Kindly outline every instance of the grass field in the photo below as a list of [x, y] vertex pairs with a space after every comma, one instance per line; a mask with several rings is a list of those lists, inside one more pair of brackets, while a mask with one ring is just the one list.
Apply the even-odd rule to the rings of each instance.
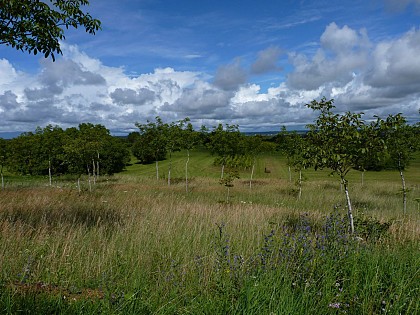
[[79, 195], [74, 178], [56, 178], [53, 187], [48, 187], [48, 178], [26, 178], [6, 176], [6, 189], [0, 192], [0, 313], [11, 314], [301, 314], [420, 314], [420, 213], [416, 199], [420, 197], [420, 158], [416, 159], [405, 173], [409, 188], [407, 213], [403, 214], [400, 177], [397, 171], [367, 172], [362, 176], [360, 172], [352, 171], [349, 177], [349, 187], [355, 210], [357, 239], [347, 233], [345, 199], [338, 178], [330, 176], [328, 171], [305, 170], [301, 199], [297, 199], [296, 174], [292, 171], [292, 182], [284, 159], [273, 154], [258, 158], [252, 189], [249, 185], [250, 170], [242, 170], [230, 189], [230, 201], [226, 203], [227, 189], [219, 184], [220, 167], [213, 165], [213, 158], [205, 151], [192, 151], [189, 166], [189, 190], [185, 189], [185, 152], [177, 152], [173, 158], [170, 186], [167, 180], [169, 160], [159, 162], [159, 181], [156, 177], [155, 164], [143, 165], [133, 163], [123, 173], [110, 177], [101, 177], [90, 193], [86, 177], [82, 183], [83, 192]]

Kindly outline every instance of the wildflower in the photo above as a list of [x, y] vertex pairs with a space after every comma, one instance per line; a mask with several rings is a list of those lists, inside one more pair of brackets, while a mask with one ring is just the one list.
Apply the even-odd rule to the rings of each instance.
[[337, 302], [333, 303], [330, 303], [329, 306], [331, 308], [339, 309], [341, 305], [341, 303]]

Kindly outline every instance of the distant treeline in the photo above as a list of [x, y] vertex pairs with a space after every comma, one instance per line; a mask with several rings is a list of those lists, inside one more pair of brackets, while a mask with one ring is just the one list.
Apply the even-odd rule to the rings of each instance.
[[[140, 131], [130, 133], [125, 137], [112, 136], [107, 128], [102, 125], [87, 123], [83, 123], [76, 127], [63, 129], [59, 126], [49, 125], [43, 128], [39, 127], [33, 132], [26, 132], [15, 138], [8, 140], [0, 138], [0, 155], [1, 173], [6, 166], [8, 172], [25, 175], [98, 174], [113, 174], [123, 170], [133, 154], [142, 163], [152, 163], [171, 157], [173, 152], [183, 150], [190, 150], [198, 146], [207, 148], [215, 157], [215, 164], [232, 168], [239, 167], [251, 167], [258, 155], [262, 153], [277, 152], [287, 157], [290, 165], [299, 153], [299, 141], [306, 138], [307, 133], [300, 131], [287, 131], [284, 126], [280, 132], [258, 133], [240, 133], [238, 125], [220, 124], [210, 130], [203, 126], [198, 130], [194, 129], [188, 118], [176, 122], [164, 123], [159, 116], [153, 121], [149, 121], [145, 124], [136, 124]], [[389, 150], [382, 154], [381, 158], [364, 161], [364, 170], [377, 170], [398, 168]], [[412, 146], [412, 150], [418, 149], [418, 140], [420, 133], [420, 128], [418, 124], [410, 127]]]
[[111, 174], [122, 171], [130, 158], [130, 153], [124, 140], [111, 136], [109, 130], [103, 126], [89, 123], [83, 123], [76, 127], [69, 128], [65, 130], [58, 126], [49, 125], [44, 128], [39, 127], [33, 132], [26, 132], [17, 137], [10, 140], [0, 139], [0, 156], [1, 168], [6, 167], [9, 172], [26, 175], [92, 174]]

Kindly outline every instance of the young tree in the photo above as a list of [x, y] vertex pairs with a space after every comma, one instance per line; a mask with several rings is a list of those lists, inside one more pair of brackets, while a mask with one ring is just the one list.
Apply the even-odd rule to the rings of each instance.
[[82, 174], [87, 174], [89, 179], [89, 189], [91, 190], [90, 174], [94, 174], [94, 178], [98, 175], [99, 165], [104, 173], [112, 174], [117, 170], [122, 170], [129, 157], [127, 149], [111, 136], [108, 129], [101, 125], [95, 125], [88, 123], [79, 124], [79, 129], [75, 128], [70, 128], [65, 131], [66, 138], [64, 147], [63, 148], [65, 159], [69, 172], [78, 175], [78, 187], [80, 193], [80, 178]]
[[298, 188], [298, 199], [301, 199], [302, 193], [302, 186], [303, 180], [302, 171], [307, 168], [311, 166], [311, 161], [305, 159], [304, 153], [307, 151], [308, 147], [307, 138], [302, 135], [300, 135], [294, 132], [289, 135], [290, 139], [294, 144], [294, 149], [288, 153], [292, 155], [290, 155], [290, 165], [293, 166], [295, 171], [299, 173], [297, 181], [296, 179], [296, 184]]
[[3, 172], [3, 169], [6, 163], [7, 157], [7, 142], [5, 139], [1, 138], [0, 139], [0, 167], [1, 185], [1, 189], [4, 190], [5, 188]]
[[271, 152], [275, 150], [275, 145], [270, 142], [264, 141], [262, 135], [256, 135], [252, 136], [246, 136], [242, 137], [242, 145], [243, 154], [242, 159], [243, 161], [242, 166], [249, 167], [251, 171], [249, 183], [249, 188], [252, 189], [252, 185], [254, 177], [255, 167], [258, 156], [264, 152]]
[[[95, 125], [91, 123], [83, 123], [79, 125], [79, 137], [81, 137], [85, 144], [85, 148], [89, 151], [90, 159], [86, 164], [89, 177], [92, 172], [95, 183], [97, 178], [99, 178], [100, 174], [100, 167], [101, 153], [108, 144], [108, 143], [112, 137], [109, 131], [105, 126], [98, 124]], [[92, 171], [90, 173], [90, 168]], [[92, 165], [92, 168], [89, 167]]]
[[413, 154], [416, 150], [416, 143], [418, 135], [416, 136], [415, 127], [408, 125], [405, 118], [401, 114], [393, 115], [388, 116], [386, 120], [381, 121], [388, 153], [393, 163], [393, 165], [399, 171], [402, 184], [403, 204], [403, 212], [406, 213], [407, 207], [407, 191], [405, 179], [403, 171], [408, 166], [411, 159], [413, 159]]
[[287, 161], [289, 178], [289, 182], [293, 181], [292, 180], [291, 168], [292, 164], [292, 158], [296, 151], [296, 149], [293, 141], [294, 136], [291, 136], [288, 131], [287, 131], [285, 126], [281, 126], [281, 130], [276, 139], [277, 144], [278, 142], [278, 147], [280, 152], [286, 155]]
[[15, 138], [11, 139], [8, 146], [10, 154], [9, 155], [9, 169], [13, 172], [18, 173], [24, 175], [34, 175], [41, 174], [42, 166], [40, 166], [40, 149], [39, 145], [38, 136], [31, 132], [25, 132]]
[[81, 26], [85, 28], [86, 32], [93, 34], [100, 29], [101, 23], [99, 20], [95, 19], [88, 13], [83, 12], [82, 7], [89, 4], [89, 0], [53, 0], [49, 1], [31, 0], [0, 0], [0, 44], [4, 44], [22, 51], [25, 50], [36, 55], [39, 52], [44, 54], [47, 59], [49, 55], [55, 62], [55, 53], [61, 54], [60, 41], [65, 40], [64, 30], [70, 27], [75, 28]]
[[[102, 148], [100, 152], [101, 166], [101, 170], [102, 174], [106, 174], [111, 175], [123, 171], [125, 167], [130, 161], [130, 153], [128, 149], [124, 140], [120, 138], [109, 136], [104, 141]], [[95, 169], [98, 173], [99, 168]]]
[[64, 153], [65, 157], [65, 162], [68, 166], [68, 172], [77, 175], [77, 185], [79, 193], [81, 193], [80, 180], [81, 176], [86, 173], [86, 166], [90, 161], [90, 155], [87, 148], [86, 149], [86, 144], [80, 136], [73, 138], [68, 138], [63, 148]]
[[168, 140], [167, 136], [168, 132], [168, 125], [163, 123], [162, 119], [158, 115], [153, 122], [149, 121], [145, 124], [136, 123], [135, 125], [139, 128], [140, 135], [138, 139], [133, 146], [133, 153], [138, 159], [144, 163], [150, 162], [150, 158], [154, 159], [156, 166], [156, 179], [159, 180], [159, 166], [158, 161], [163, 159], [166, 157]]
[[181, 150], [183, 142], [182, 140], [183, 132], [183, 127], [185, 123], [185, 119], [177, 122], [173, 122], [166, 126], [167, 130], [166, 131], [167, 140], [166, 138], [167, 149], [169, 156], [168, 179], [168, 186], [170, 186], [171, 182], [172, 160], [172, 153]]
[[184, 127], [182, 130], [182, 147], [185, 149], [187, 153], [187, 157], [185, 165], [185, 185], [186, 193], [188, 193], [188, 169], [190, 158], [190, 152], [194, 147], [200, 143], [201, 138], [199, 133], [195, 131], [191, 123], [190, 122], [189, 118], [186, 118]]
[[35, 132], [37, 136], [38, 134], [40, 153], [40, 162], [43, 168], [48, 169], [49, 183], [50, 187], [52, 184], [52, 177], [53, 173], [60, 171], [64, 171], [63, 166], [63, 158], [64, 132], [62, 128], [58, 126], [47, 125], [44, 129], [38, 127]]
[[[367, 155], [371, 157], [378, 155], [385, 150], [385, 146], [384, 142], [373, 129], [376, 126], [367, 124], [362, 120], [362, 113], [356, 113], [347, 112], [344, 114], [334, 114], [331, 110], [335, 107], [333, 104], [334, 100], [328, 100], [324, 97], [319, 101], [314, 100], [306, 106], [320, 113], [314, 124], [308, 125], [309, 131], [307, 135], [308, 143], [309, 144], [304, 157], [308, 163], [313, 165], [316, 169], [329, 168], [334, 173], [338, 174], [344, 187], [347, 204], [347, 209], [351, 234], [355, 233], [352, 206], [348, 188], [347, 174], [353, 168], [359, 168], [361, 163], [365, 160]], [[371, 135], [371, 138], [366, 137], [367, 133]]]
[[219, 184], [225, 186], [227, 190], [226, 201], [226, 203], [229, 203], [230, 199], [230, 188], [234, 187], [234, 180], [240, 178], [239, 173], [236, 169], [229, 169], [227, 173], [227, 176], [224, 177], [219, 180]]
[[237, 155], [241, 154], [240, 148], [241, 138], [243, 137], [239, 130], [238, 125], [232, 125], [226, 124], [225, 130], [222, 124], [220, 124], [216, 127], [214, 127], [213, 131], [210, 133], [208, 146], [212, 154], [217, 154], [218, 158], [216, 162], [220, 163], [221, 167], [221, 179], [224, 175], [224, 170], [229, 158], [232, 162]]

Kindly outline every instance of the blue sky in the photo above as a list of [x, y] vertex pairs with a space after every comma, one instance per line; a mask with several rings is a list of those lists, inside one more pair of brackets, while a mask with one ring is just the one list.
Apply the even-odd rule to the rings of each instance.
[[314, 113], [304, 105], [314, 99], [334, 98], [338, 111], [365, 112], [365, 120], [377, 115], [382, 117], [400, 112], [411, 122], [419, 121], [420, 89], [420, 0], [315, 1], [311, 0], [289, 1], [157, 1], [153, 0], [131, 1], [92, 0], [86, 10], [102, 21], [103, 30], [92, 36], [80, 29], [67, 31], [62, 47], [64, 54], [54, 63], [50, 60], [20, 52], [4, 45], [0, 48], [0, 133], [33, 130], [38, 126], [57, 124], [63, 127], [77, 126], [81, 122], [101, 123], [116, 133], [133, 132], [136, 121], [141, 123], [158, 115], [168, 122], [190, 117], [196, 127], [204, 124], [210, 127], [220, 123], [235, 123], [244, 131], [256, 131], [279, 130], [283, 124], [290, 129], [299, 129], [314, 120]]

